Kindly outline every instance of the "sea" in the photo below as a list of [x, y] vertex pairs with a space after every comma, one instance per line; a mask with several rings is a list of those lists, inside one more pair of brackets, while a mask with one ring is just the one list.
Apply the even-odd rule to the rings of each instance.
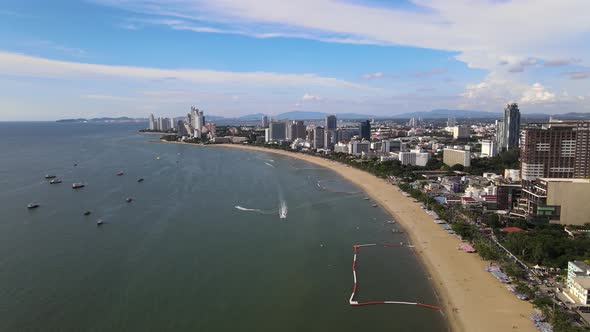
[[[443, 312], [415, 306], [397, 305], [349, 306], [349, 300], [353, 287], [352, 262], [355, 244], [409, 243], [405, 234], [391, 232], [400, 225], [386, 222], [393, 218], [366, 198], [366, 194], [334, 172], [297, 159], [263, 152], [217, 147], [160, 143], [158, 135], [138, 133], [143, 124], [58, 123], [47, 122], [1, 122], [0, 127], [0, 331], [340, 331], [449, 331]], [[423, 266], [410, 247], [362, 247], [357, 256], [357, 301], [404, 301], [441, 305]], [[51, 184], [44, 178], [48, 173], [64, 181], [60, 184]], [[85, 188], [72, 190], [73, 182], [85, 183]], [[32, 201], [41, 205], [35, 209], [26, 209]]]

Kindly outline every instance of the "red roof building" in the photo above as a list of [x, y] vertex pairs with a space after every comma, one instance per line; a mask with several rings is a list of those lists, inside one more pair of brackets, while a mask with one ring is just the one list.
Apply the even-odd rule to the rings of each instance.
[[505, 227], [507, 228], [502, 228], [501, 231], [507, 233], [515, 233], [524, 231], [524, 230], [518, 227]]

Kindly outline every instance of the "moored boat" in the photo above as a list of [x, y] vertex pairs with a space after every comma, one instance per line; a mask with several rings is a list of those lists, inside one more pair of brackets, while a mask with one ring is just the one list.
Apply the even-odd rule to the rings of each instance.
[[126, 202], [129, 203], [131, 203], [133, 200], [133, 198], [129, 197], [127, 199], [126, 197]]
[[119, 172], [115, 175], [120, 176], [124, 175], [124, 172], [122, 171]]
[[100, 218], [97, 222], [97, 226], [100, 226], [104, 224], [103, 220], [101, 219]]
[[81, 183], [73, 183], [72, 186], [73, 189], [76, 189], [85, 187], [85, 184]]
[[87, 216], [91, 214], [91, 211], [86, 211], [85, 210], [84, 215]]
[[140, 178], [136, 181], [138, 182], [142, 182], [145, 180], [142, 178]]
[[58, 179], [54, 179], [49, 182], [51, 184], [57, 184], [62, 183], [62, 181]]
[[29, 203], [27, 206], [28, 209], [34, 209], [40, 206], [38, 203]]
[[45, 177], [45, 179], [52, 179], [56, 178], [56, 175], [46, 174]]

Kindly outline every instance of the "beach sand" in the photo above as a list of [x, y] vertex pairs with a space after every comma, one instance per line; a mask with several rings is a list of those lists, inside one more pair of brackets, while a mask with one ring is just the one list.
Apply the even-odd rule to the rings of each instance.
[[340, 163], [303, 154], [244, 145], [223, 144], [211, 146], [219, 147], [249, 149], [288, 156], [304, 160], [331, 169], [361, 188], [396, 219], [408, 234], [417, 255], [423, 263], [439, 296], [449, 323], [453, 331], [465, 331], [469, 332], [482, 331], [537, 331], [528, 317], [533, 309], [530, 303], [516, 298], [503, 285], [484, 269], [488, 264], [476, 254], [468, 254], [456, 248], [460, 242], [457, 238], [447, 233], [439, 226], [434, 223], [431, 217], [409, 198], [402, 195], [396, 187], [371, 174]]

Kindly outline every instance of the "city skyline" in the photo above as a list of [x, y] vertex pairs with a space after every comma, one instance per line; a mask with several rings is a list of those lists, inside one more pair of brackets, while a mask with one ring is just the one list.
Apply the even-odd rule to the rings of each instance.
[[357, 113], [380, 116], [444, 108], [501, 112], [505, 103], [518, 102], [523, 113], [590, 112], [590, 96], [585, 88], [590, 77], [588, 35], [588, 24], [581, 13], [590, 6], [586, 1], [483, 1], [475, 3], [459, 1], [450, 6], [442, 1], [399, 1], [391, 3], [377, 0], [348, 2], [327, 0], [298, 2], [297, 7], [278, 1], [186, 1], [96, 0], [53, 3], [8, 0], [0, 7], [0, 36], [4, 42], [0, 52], [1, 121], [22, 120], [55, 120], [60, 118], [142, 116], [146, 113], [179, 114], [186, 104], [198, 104], [210, 114], [229, 117], [255, 113], [274, 114], [297, 110], [331, 113]]

